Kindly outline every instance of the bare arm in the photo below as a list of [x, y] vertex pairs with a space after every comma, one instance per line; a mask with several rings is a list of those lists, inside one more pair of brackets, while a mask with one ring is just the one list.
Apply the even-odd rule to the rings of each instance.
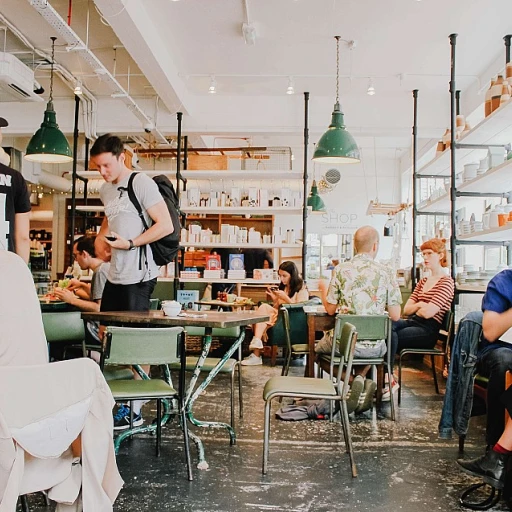
[[497, 341], [508, 329], [512, 327], [512, 308], [502, 313], [499, 313], [488, 310], [484, 311], [482, 324], [484, 337], [491, 343]]
[[[146, 231], [132, 240], [135, 247], [149, 244], [173, 232], [174, 228], [166, 203], [163, 200], [158, 203], [147, 210], [149, 215], [153, 221], [153, 225]], [[130, 246], [129, 242], [116, 233], [112, 232], [112, 235], [118, 238], [114, 241], [106, 241], [114, 248], [128, 250]]]
[[336, 313], [337, 308], [337, 304], [332, 304], [327, 301], [327, 286], [324, 280], [320, 280], [318, 284], [319, 292], [320, 290], [321, 294], [322, 303], [327, 313], [328, 314], [332, 316]]
[[428, 319], [432, 318], [439, 312], [441, 308], [437, 305], [431, 302], [427, 303], [421, 303], [423, 304], [418, 310], [416, 313], [418, 316], [423, 318]]
[[388, 314], [391, 319], [391, 320], [396, 321], [400, 319], [401, 313], [401, 306], [399, 305], [395, 305], [393, 306], [387, 306], [387, 308]]
[[69, 289], [65, 289], [55, 288], [54, 293], [57, 297], [65, 302], [74, 306], [78, 308], [82, 311], [91, 312], [99, 312], [100, 308], [100, 304], [98, 302], [89, 300], [85, 300], [78, 297], [71, 291]]
[[19, 213], [15, 214], [15, 219], [14, 240], [16, 253], [28, 264], [30, 253], [30, 240], [29, 236], [30, 222], [30, 211], [25, 213]]

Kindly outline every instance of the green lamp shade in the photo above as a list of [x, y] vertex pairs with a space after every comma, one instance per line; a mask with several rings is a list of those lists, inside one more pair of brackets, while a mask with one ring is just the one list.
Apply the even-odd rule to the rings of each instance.
[[318, 190], [317, 185], [315, 179], [312, 184], [311, 191], [309, 196], [307, 200], [307, 206], [312, 208], [312, 212], [321, 212], [325, 211], [325, 204], [321, 198], [318, 194]]
[[360, 163], [360, 155], [358, 147], [354, 139], [349, 132], [345, 129], [343, 114], [340, 108], [340, 104], [336, 102], [332, 116], [332, 120], [327, 131], [322, 136], [319, 140], [316, 146], [313, 158], [321, 163]]
[[26, 150], [25, 158], [30, 161], [52, 163], [65, 163], [72, 161], [72, 153], [68, 142], [65, 136], [60, 130], [56, 121], [56, 114], [53, 107], [53, 103], [49, 101], [44, 115], [44, 119], [40, 127], [30, 140]]

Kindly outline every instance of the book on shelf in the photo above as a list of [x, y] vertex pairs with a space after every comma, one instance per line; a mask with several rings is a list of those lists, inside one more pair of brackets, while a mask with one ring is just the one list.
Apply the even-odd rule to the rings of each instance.
[[213, 270], [209, 270], [205, 269], [203, 273], [203, 277], [209, 279], [220, 279], [224, 276], [221, 275], [221, 269]]
[[219, 270], [222, 268], [220, 255], [216, 254], [214, 255], [210, 255], [206, 256], [206, 262], [205, 269], [208, 270]]
[[199, 290], [177, 290], [177, 301], [182, 304], [184, 310], [198, 310], [198, 306], [195, 302], [199, 301]]
[[244, 255], [242, 254], [229, 254], [229, 268], [228, 266], [229, 271], [234, 270], [242, 270], [245, 268], [244, 265]]
[[245, 270], [228, 270], [228, 279], [236, 279], [236, 280], [240, 279], [244, 279], [246, 278], [246, 274]]

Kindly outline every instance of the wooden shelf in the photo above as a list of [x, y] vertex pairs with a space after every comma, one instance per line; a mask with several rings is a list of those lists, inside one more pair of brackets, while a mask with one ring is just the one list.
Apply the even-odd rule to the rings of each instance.
[[[225, 179], [228, 180], [257, 180], [261, 181], [286, 180], [303, 180], [303, 172], [260, 169], [258, 170], [201, 170], [193, 171], [187, 170], [181, 171], [181, 176], [189, 180], [204, 180], [215, 179], [216, 181]], [[164, 175], [172, 178], [176, 178], [176, 171], [139, 171], [149, 176]], [[101, 179], [101, 175], [96, 171], [82, 171], [77, 174], [85, 178]]]
[[225, 243], [221, 242], [215, 243], [198, 243], [182, 242], [179, 246], [186, 247], [213, 248], [229, 248], [252, 249], [269, 249], [292, 248], [301, 249], [303, 244], [290, 244], [284, 243], [278, 244], [268, 243], [252, 244], [230, 243]]
[[471, 285], [462, 285], [458, 284], [457, 283], [456, 288], [457, 291], [475, 293], [485, 293], [488, 286], [480, 285], [475, 286]]
[[[512, 140], [512, 99], [490, 115], [484, 119], [457, 142], [469, 144], [509, 144]], [[450, 176], [450, 168], [451, 150], [446, 150], [442, 153], [421, 167], [418, 172], [418, 175], [426, 174]], [[467, 163], [472, 163], [484, 158], [487, 153], [487, 149], [456, 149], [456, 163], [458, 171], [462, 170], [463, 165]]]
[[245, 215], [275, 215], [279, 214], [298, 215], [302, 215], [302, 208], [284, 207], [204, 207], [181, 207], [181, 212], [188, 214], [211, 214], [234, 215], [238, 214]]
[[[246, 285], [264, 285], [277, 284], [281, 281], [277, 280], [260, 280], [248, 278], [246, 279], [231, 279], [227, 278], [221, 279], [197, 278], [179, 278], [180, 283], [232, 283]], [[158, 278], [161, 279], [166, 279], [172, 282], [173, 278]]]

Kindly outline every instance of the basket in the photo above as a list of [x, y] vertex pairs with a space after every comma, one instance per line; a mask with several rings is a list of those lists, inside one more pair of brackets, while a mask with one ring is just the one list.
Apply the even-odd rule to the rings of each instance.
[[193, 155], [188, 155], [187, 162], [187, 170], [228, 170], [228, 155], [195, 155], [191, 154]]

